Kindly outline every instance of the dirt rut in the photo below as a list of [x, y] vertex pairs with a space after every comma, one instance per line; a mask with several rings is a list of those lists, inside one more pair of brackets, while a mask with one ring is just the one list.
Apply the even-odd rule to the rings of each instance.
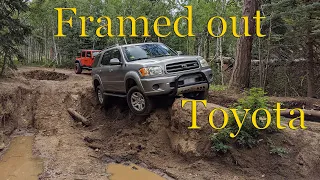
[[[172, 131], [172, 109], [167, 107], [159, 108], [147, 117], [138, 117], [130, 113], [124, 99], [111, 99], [113, 106], [108, 109], [104, 109], [97, 105], [91, 85], [91, 78], [88, 74], [76, 75], [72, 71], [31, 68], [24, 68], [13, 79], [0, 80], [0, 139], [7, 147], [11, 137], [20, 135], [31, 134], [35, 136], [33, 147], [33, 153], [44, 161], [44, 170], [39, 179], [108, 179], [106, 168], [109, 163], [120, 163], [127, 165], [132, 163], [149, 170], [167, 179], [181, 179], [185, 180], [202, 179], [206, 180], [215, 179], [300, 179], [308, 177], [312, 178], [319, 177], [319, 169], [317, 165], [319, 158], [319, 140], [320, 126], [316, 124], [308, 124], [308, 131], [299, 131], [287, 135], [280, 133], [264, 139], [259, 146], [251, 149], [236, 149], [228, 155], [209, 158], [205, 157], [187, 157], [174, 150], [171, 146], [168, 131]], [[67, 112], [67, 108], [73, 108], [91, 121], [91, 125], [87, 127], [74, 121]], [[274, 141], [275, 145], [287, 147], [289, 153], [282, 158], [270, 155], [269, 138]], [[296, 137], [303, 137], [303, 143]], [[65, 78], [52, 78], [52, 73], [57, 77]]]
[[[73, 105], [77, 104], [77, 98], [82, 89], [89, 88], [90, 85], [72, 79], [67, 82], [61, 81], [69, 77], [70, 72], [64, 73], [59, 73], [48, 71], [37, 71], [22, 72], [28, 79], [22, 79], [18, 84], [16, 81], [6, 82], [5, 86], [13, 88], [8, 90], [6, 94], [2, 93], [2, 108], [4, 111], [1, 116], [3, 133], [7, 137], [3, 138], [7, 145], [9, 141], [9, 135], [23, 135], [23, 133], [31, 132], [35, 134], [34, 149], [35, 154], [44, 160], [44, 173], [39, 177], [42, 179], [106, 179], [105, 165], [95, 157], [95, 151], [87, 146], [83, 140], [86, 132], [79, 130], [76, 123], [72, 120], [66, 110], [68, 105]], [[84, 78], [90, 79], [90, 76]]]

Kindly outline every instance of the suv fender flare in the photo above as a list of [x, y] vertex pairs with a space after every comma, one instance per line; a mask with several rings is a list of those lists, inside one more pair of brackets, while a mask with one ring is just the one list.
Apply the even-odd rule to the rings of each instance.
[[125, 77], [125, 87], [127, 87], [127, 81], [128, 79], [132, 79], [134, 80], [141, 91], [144, 91], [144, 89], [140, 80], [140, 77], [138, 73], [136, 72], [131, 72], [133, 71], [129, 72], [128, 72]]
[[76, 60], [75, 63], [79, 63], [80, 65], [81, 67], [82, 65], [80, 60]]
[[95, 90], [94, 80], [95, 82], [95, 80], [99, 81], [100, 86], [103, 88], [104, 91], [103, 83], [102, 82], [100, 76], [96, 75], [94, 75], [93, 78], [92, 85]]

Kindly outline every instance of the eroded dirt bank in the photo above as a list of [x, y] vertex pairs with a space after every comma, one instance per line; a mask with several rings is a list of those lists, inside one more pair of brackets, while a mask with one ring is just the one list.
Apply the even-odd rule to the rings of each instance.
[[[10, 79], [0, 80], [0, 135], [6, 147], [9, 143], [11, 138], [20, 135], [31, 134], [35, 136], [33, 147], [34, 155], [42, 158], [44, 165], [44, 170], [39, 179], [108, 179], [109, 175], [106, 170], [108, 163], [122, 163], [126, 164], [133, 163], [145, 168], [167, 179], [262, 179], [316, 179], [319, 175], [320, 126], [316, 123], [310, 123], [308, 131], [299, 131], [277, 134], [264, 138], [259, 146], [250, 150], [242, 149], [233, 151], [228, 155], [222, 156], [209, 153], [206, 157], [202, 156], [197, 157], [179, 152], [171, 146], [172, 140], [172, 132], [176, 132], [172, 125], [172, 115], [177, 116], [171, 107], [160, 107], [148, 117], [137, 117], [131, 114], [124, 100], [115, 98], [113, 107], [106, 110], [97, 105], [91, 85], [91, 78], [89, 74], [76, 75], [72, 71], [35, 68], [26, 68], [18, 71], [16, 76]], [[73, 120], [67, 112], [67, 108], [73, 108], [91, 121], [91, 125], [87, 127]], [[270, 138], [274, 144], [283, 146], [289, 149], [289, 153], [283, 157], [275, 156], [269, 153]], [[180, 117], [188, 122], [187, 113]], [[187, 143], [189, 138], [185, 138]]]

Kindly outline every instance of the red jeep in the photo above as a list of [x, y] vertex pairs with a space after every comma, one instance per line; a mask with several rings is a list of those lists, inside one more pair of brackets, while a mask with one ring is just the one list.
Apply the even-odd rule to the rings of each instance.
[[101, 51], [99, 50], [81, 50], [80, 55], [79, 53], [77, 59], [76, 57], [75, 66], [75, 73], [77, 74], [81, 74], [83, 68], [84, 69], [90, 70], [92, 69], [92, 65], [94, 61], [94, 57]]

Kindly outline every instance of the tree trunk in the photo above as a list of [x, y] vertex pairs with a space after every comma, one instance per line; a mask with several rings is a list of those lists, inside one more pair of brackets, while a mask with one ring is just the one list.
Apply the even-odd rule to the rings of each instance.
[[207, 33], [207, 37], [206, 42], [207, 43], [206, 48], [206, 54], [205, 59], [207, 59], [208, 60], [210, 56], [210, 37], [209, 33]]
[[[306, 49], [307, 63], [307, 87], [307, 96], [310, 97], [315, 97], [315, 86], [314, 88], [315, 83], [314, 66], [314, 60], [313, 43], [313, 39], [311, 35], [311, 24], [310, 26], [308, 22], [307, 33], [307, 40], [306, 45], [307, 51]], [[311, 15], [309, 15], [309, 16], [311, 20]]]
[[[229, 83], [229, 87], [233, 88], [238, 89], [248, 88], [250, 82], [251, 56], [252, 44], [253, 40], [253, 36], [255, 32], [255, 27], [253, 17], [254, 16], [258, 6], [257, 7], [258, 3], [254, 0], [246, 0], [244, 1], [243, 10], [243, 16], [248, 16], [249, 22], [249, 34], [252, 36], [244, 37], [246, 36], [241, 36], [237, 43], [236, 59], [235, 64], [233, 68], [233, 72]], [[243, 35], [244, 19], [243, 21], [242, 19], [240, 29], [241, 27], [241, 32]]]
[[3, 59], [3, 64], [0, 74], [1, 77], [4, 73], [5, 69], [5, 67], [7, 63], [6, 60], [7, 62], [7, 54], [8, 53], [4, 52], [4, 57], [3, 55], [4, 61]]

